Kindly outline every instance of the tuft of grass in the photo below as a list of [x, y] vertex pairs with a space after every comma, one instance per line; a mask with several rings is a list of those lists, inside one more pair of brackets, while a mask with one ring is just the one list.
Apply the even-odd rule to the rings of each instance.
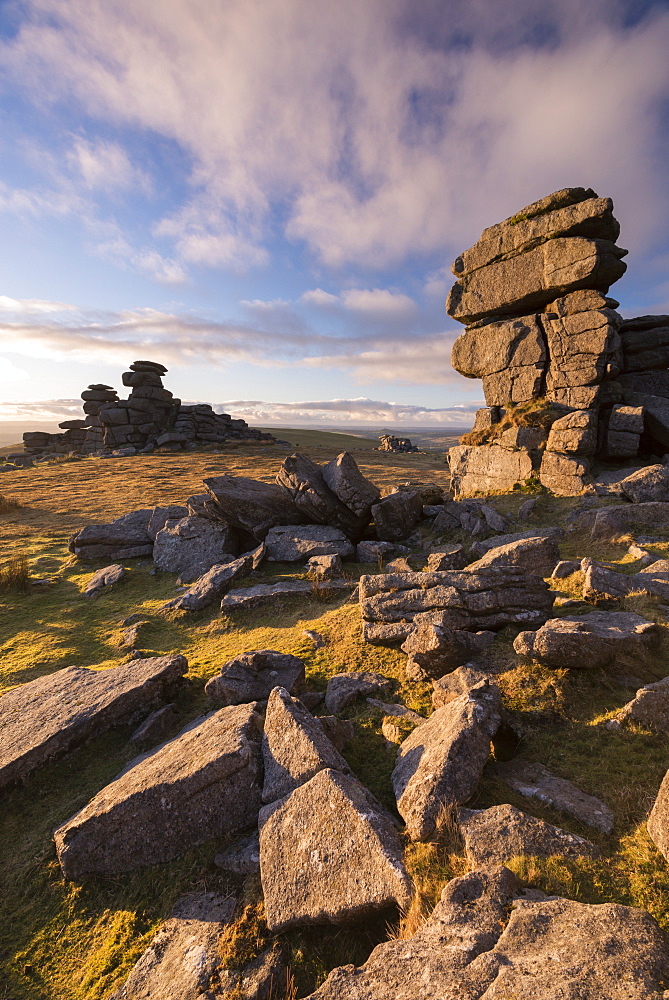
[[499, 439], [504, 432], [515, 427], [536, 427], [548, 431], [555, 420], [564, 415], [564, 410], [555, 404], [542, 398], [537, 398], [526, 403], [516, 404], [509, 402], [505, 404], [505, 414], [502, 420], [488, 428], [470, 432], [460, 437], [460, 443], [464, 445], [478, 445], [489, 444]]
[[21, 593], [27, 592], [30, 588], [30, 573], [26, 554], [16, 554], [0, 566], [0, 593], [16, 592]]
[[0, 493], [0, 514], [6, 513], [20, 509], [21, 506], [19, 502]]

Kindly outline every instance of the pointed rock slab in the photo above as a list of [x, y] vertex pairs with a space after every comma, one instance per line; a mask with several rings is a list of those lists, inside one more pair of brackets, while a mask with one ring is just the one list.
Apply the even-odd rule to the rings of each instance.
[[359, 518], [362, 527], [369, 522], [371, 515], [371, 507], [380, 499], [380, 491], [374, 484], [362, 475], [352, 455], [348, 452], [343, 452], [324, 466], [322, 472], [325, 483], [336, 496]]
[[410, 734], [400, 747], [392, 781], [399, 813], [405, 819], [408, 835], [415, 840], [426, 840], [434, 834], [439, 813], [445, 804], [463, 804], [474, 792], [490, 752], [490, 741], [499, 728], [501, 707], [499, 689], [484, 683], [439, 709], [425, 722]]
[[0, 697], [0, 789], [26, 778], [49, 759], [60, 756], [72, 747], [118, 724], [126, 724], [136, 716], [154, 707], [169, 694], [188, 669], [187, 659], [180, 655], [135, 660], [103, 671], [71, 666], [13, 689]]
[[323, 727], [296, 698], [292, 698], [284, 687], [275, 687], [269, 696], [266, 713], [262, 749], [264, 766], [263, 803], [269, 803], [278, 800], [309, 780], [317, 773], [327, 767], [350, 775], [348, 764], [326, 736]]
[[662, 1000], [669, 971], [669, 960], [665, 936], [653, 918], [643, 910], [611, 903], [591, 905], [560, 898], [547, 898], [535, 891], [525, 892], [510, 870], [500, 867], [477, 870], [448, 882], [434, 911], [411, 939], [387, 941], [377, 946], [361, 969], [348, 965], [334, 969], [320, 988], [306, 1000], [495, 1000]]
[[234, 896], [223, 896], [212, 893], [199, 893], [182, 898], [139, 959], [126, 982], [112, 994], [110, 1000], [157, 1000], [168, 997], [172, 1000], [207, 1000], [214, 996], [221, 962], [218, 950], [218, 939], [224, 928], [234, 917], [237, 901]]
[[514, 641], [514, 650], [519, 654], [531, 657], [544, 665], [555, 668], [598, 669], [614, 664], [619, 667], [627, 666], [631, 667], [646, 659], [656, 649], [661, 637], [661, 630], [658, 625], [632, 613], [597, 611], [581, 616], [567, 616], [550, 620], [535, 632], [521, 632]]
[[647, 822], [648, 833], [658, 849], [669, 862], [669, 771], [666, 772]]
[[204, 486], [217, 503], [223, 516], [232, 524], [248, 532], [259, 540], [263, 540], [270, 528], [276, 525], [302, 524], [310, 520], [297, 507], [288, 493], [279, 485], [257, 481], [247, 477], [237, 477], [226, 475], [203, 480]]
[[69, 550], [79, 559], [83, 561], [107, 558], [114, 561], [118, 561], [152, 554], [153, 548], [153, 540], [148, 531], [148, 527], [153, 510], [147, 509], [134, 511], [107, 524], [88, 525], [71, 537], [68, 544]]
[[192, 582], [210, 570], [212, 566], [230, 561], [238, 552], [238, 541], [234, 529], [229, 525], [196, 516], [189, 516], [177, 521], [167, 521], [166, 526], [157, 533], [154, 544], [153, 555], [155, 565], [159, 570], [180, 574], [183, 581]]
[[529, 856], [548, 857], [554, 855], [575, 857], [580, 856], [594, 857], [600, 852], [591, 842], [527, 814], [509, 804], [502, 804], [483, 810], [459, 809], [457, 819], [468, 859], [473, 867], [501, 864], [516, 856]]
[[298, 509], [304, 514], [305, 520], [338, 528], [349, 537], [360, 537], [360, 519], [338, 497], [326, 483], [321, 468], [305, 456], [297, 453], [285, 459], [279, 472], [276, 477], [277, 484], [284, 489], [293, 500]]
[[254, 564], [255, 550], [237, 559], [213, 565], [191, 585], [187, 592], [161, 606], [161, 611], [170, 610], [199, 611], [220, 599], [229, 589], [234, 580], [250, 572]]
[[528, 798], [534, 798], [555, 809], [573, 817], [583, 823], [608, 834], [612, 831], [614, 824], [614, 815], [608, 806], [596, 798], [583, 792], [570, 781], [556, 776], [541, 764], [527, 761], [519, 757], [511, 761], [494, 763], [494, 772], [518, 793]]
[[93, 574], [83, 592], [85, 596], [97, 596], [102, 593], [105, 588], [111, 587], [123, 580], [126, 574], [124, 567], [120, 564], [112, 564], [99, 570]]
[[305, 679], [305, 667], [302, 660], [292, 655], [272, 650], [255, 650], [242, 653], [228, 661], [223, 667], [220, 674], [210, 678], [205, 687], [206, 694], [219, 705], [231, 705], [267, 699], [274, 688], [280, 686], [290, 691], [299, 691], [303, 687]]
[[296, 926], [352, 921], [394, 905], [403, 908], [408, 906], [412, 896], [411, 883], [403, 864], [400, 838], [389, 816], [383, 814], [357, 779], [326, 768], [282, 799], [261, 809], [259, 818], [261, 878], [268, 926], [272, 933]]
[[262, 720], [252, 704], [227, 707], [192, 723], [172, 740], [136, 760], [53, 834], [59, 861], [66, 879], [79, 879], [90, 874], [112, 874], [169, 861], [195, 846], [213, 838], [232, 834], [249, 828], [256, 820], [260, 805], [262, 776], [261, 747]]

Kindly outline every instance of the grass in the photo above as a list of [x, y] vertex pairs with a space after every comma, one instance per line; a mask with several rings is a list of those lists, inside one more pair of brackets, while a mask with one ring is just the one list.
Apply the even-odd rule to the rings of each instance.
[[477, 431], [473, 430], [460, 437], [460, 443], [464, 445], [474, 445], [478, 446], [492, 443], [500, 438], [505, 431], [518, 427], [536, 427], [548, 431], [555, 420], [564, 415], [564, 410], [552, 403], [541, 398], [537, 398], [526, 403], [516, 404], [509, 402], [505, 404], [505, 414], [503, 419], [489, 427]]
[[[102, 563], [85, 566], [73, 560], [67, 549], [68, 536], [84, 524], [108, 520], [136, 508], [177, 501], [201, 489], [201, 478], [226, 472], [271, 480], [287, 449], [251, 445], [216, 454], [196, 453], [103, 461], [88, 459], [63, 467], [43, 466], [4, 474], [12, 497], [19, 505], [3, 512], [3, 564], [0, 579], [47, 579], [40, 587], [0, 586], [0, 692], [71, 664], [109, 668], [127, 656], [120, 644], [125, 616], [138, 611], [147, 622], [140, 638], [148, 653], [184, 652], [190, 662], [189, 681], [177, 695], [174, 731], [210, 707], [203, 685], [233, 655], [253, 648], [271, 648], [303, 658], [310, 689], [323, 691], [333, 673], [372, 669], [394, 679], [394, 691], [383, 700], [399, 700], [426, 717], [431, 712], [431, 686], [406, 682], [403, 653], [362, 643], [358, 607], [344, 594], [324, 591], [224, 617], [215, 607], [191, 616], [165, 616], [159, 607], [176, 593], [173, 574], [153, 574], [150, 560], [128, 561], [126, 582], [92, 602], [81, 594], [89, 577]], [[219, 943], [229, 968], [274, 940], [264, 925], [258, 881], [226, 880], [212, 860], [227, 842], [210, 842], [171, 863], [115, 877], [93, 878], [80, 885], [63, 881], [51, 841], [52, 830], [80, 808], [136, 755], [123, 726], [50, 763], [4, 797], [0, 820], [0, 1000], [106, 1000], [125, 977], [179, 896], [192, 891], [237, 891], [241, 896], [240, 914]], [[595, 859], [516, 859], [510, 863], [524, 880], [544, 890], [588, 902], [613, 901], [647, 908], [669, 931], [669, 868], [645, 833], [645, 817], [669, 763], [667, 739], [637, 727], [610, 732], [602, 725], [634, 694], [618, 671], [552, 671], [516, 657], [512, 646], [517, 630], [507, 628], [486, 654], [499, 670], [504, 700], [521, 734], [520, 752], [610, 803], [617, 817], [614, 835], [602, 836], [534, 801], [530, 804], [505, 787], [487, 767], [471, 806], [480, 808], [506, 801], [596, 842], [603, 854]], [[276, 1000], [308, 995], [336, 964], [363, 963], [376, 943], [390, 936], [409, 937], [433, 907], [445, 883], [468, 868], [447, 810], [433, 844], [406, 844], [406, 863], [416, 888], [416, 900], [407, 913], [343, 927], [299, 929], [282, 935], [291, 954], [289, 979]], [[355, 722], [355, 737], [343, 751], [353, 771], [389, 809], [395, 808], [390, 778], [394, 761], [382, 733], [383, 713], [360, 700], [342, 714]], [[362, 448], [355, 456], [365, 474], [384, 488], [409, 479], [449, 484], [443, 460], [436, 454], [390, 455]], [[627, 552], [628, 539], [592, 545], [586, 532], [575, 531], [559, 540], [562, 559], [591, 555], [627, 573], [640, 568]], [[653, 661], [635, 666], [634, 675], [648, 681], [665, 675], [669, 636], [666, 610], [658, 599], [639, 594], [616, 605], [661, 623], [662, 644]], [[541, 494], [525, 528], [564, 524], [581, 500]], [[491, 500], [496, 509], [514, 520], [524, 495], [511, 493]], [[331, 459], [337, 450], [314, 437], [307, 453], [319, 463]], [[553, 585], [563, 593], [578, 596], [583, 578], [579, 572]], [[295, 576], [295, 565], [270, 564], [257, 575]], [[669, 539], [651, 548], [660, 558], [669, 554]], [[305, 631], [317, 631], [326, 642], [317, 649]], [[348, 565], [352, 576], [379, 568]]]

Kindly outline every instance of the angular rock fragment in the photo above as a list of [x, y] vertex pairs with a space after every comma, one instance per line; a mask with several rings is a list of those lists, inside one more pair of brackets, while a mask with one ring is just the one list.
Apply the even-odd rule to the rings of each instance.
[[363, 563], [376, 563], [394, 551], [395, 547], [392, 543], [385, 541], [372, 541], [362, 540], [356, 547], [356, 561]]
[[483, 810], [458, 809], [457, 817], [458, 825], [463, 839], [468, 860], [473, 867], [502, 864], [515, 856], [529, 856], [548, 857], [554, 855], [595, 857], [599, 852], [590, 841], [570, 833], [525, 813], [509, 804], [502, 804]]
[[154, 541], [157, 534], [165, 525], [168, 520], [179, 520], [188, 516], [189, 512], [188, 505], [171, 505], [154, 507], [148, 523], [147, 530], [150, 536]]
[[400, 491], [389, 495], [372, 506], [371, 511], [377, 536], [380, 540], [391, 541], [400, 541], [406, 537], [422, 517], [422, 501], [418, 492], [404, 492]]
[[0, 789], [26, 778], [49, 759], [62, 755], [73, 746], [103, 732], [114, 725], [128, 723], [138, 714], [157, 705], [181, 679], [188, 668], [187, 659], [179, 654], [132, 661], [103, 671], [71, 666], [12, 689], [0, 698]]
[[398, 810], [406, 823], [408, 835], [415, 840], [426, 840], [434, 834], [440, 811], [444, 805], [464, 803], [473, 794], [490, 752], [490, 743], [500, 724], [500, 697], [498, 688], [483, 684], [439, 709], [401, 744], [392, 779]]
[[262, 748], [264, 766], [263, 803], [269, 803], [278, 800], [309, 780], [319, 771], [329, 768], [350, 775], [350, 770], [346, 762], [327, 737], [322, 726], [296, 698], [292, 698], [285, 688], [277, 686], [272, 691], [268, 699]]
[[471, 690], [483, 683], [491, 683], [491, 673], [482, 668], [480, 661], [474, 661], [463, 664], [455, 670], [451, 672], [433, 680], [432, 706], [436, 710], [451, 702], [456, 698], [464, 694], [468, 695]]
[[560, 560], [555, 566], [551, 575], [551, 579], [563, 579], [581, 570], [582, 562], [581, 560]]
[[385, 571], [392, 574], [406, 572], [414, 572], [406, 557], [398, 557], [386, 563]]
[[612, 831], [614, 824], [614, 815], [608, 806], [596, 798], [583, 792], [571, 782], [553, 774], [542, 764], [530, 762], [519, 757], [511, 761], [494, 763], [494, 772], [519, 794], [529, 798], [533, 798], [586, 824], [608, 835]]
[[221, 962], [218, 947], [218, 939], [225, 926], [233, 920], [237, 902], [236, 898], [208, 892], [189, 895], [180, 899], [134, 967], [125, 983], [112, 994], [110, 1000], [152, 1000], [164, 997], [173, 1000], [202, 1000], [214, 996], [213, 990], [217, 987]]
[[349, 452], [343, 452], [324, 466], [322, 472], [324, 481], [330, 489], [359, 519], [361, 525], [367, 524], [371, 516], [371, 507], [380, 499], [380, 492], [378, 488], [362, 475], [354, 459]]
[[89, 874], [123, 872], [171, 860], [190, 848], [214, 837], [228, 835], [246, 829], [254, 823], [260, 804], [262, 773], [260, 744], [262, 721], [252, 704], [224, 708], [190, 724], [174, 739], [134, 762], [53, 834], [59, 861], [66, 879], [78, 879]]
[[326, 483], [321, 468], [305, 456], [297, 453], [285, 459], [276, 478], [277, 484], [284, 489], [293, 500], [299, 511], [304, 514], [306, 520], [320, 524], [326, 524], [341, 530], [349, 537], [359, 536], [362, 524], [359, 516], [346, 506]]
[[161, 610], [173, 610], [196, 611], [201, 610], [218, 600], [228, 591], [234, 580], [249, 573], [253, 567], [254, 559], [254, 552], [246, 554], [240, 558], [213, 565], [192, 584], [187, 592], [163, 605]]
[[643, 910], [610, 903], [591, 905], [526, 891], [508, 869], [487, 867], [449, 881], [431, 915], [409, 940], [392, 940], [378, 945], [362, 967], [345, 966], [334, 969], [320, 988], [307, 1000], [390, 1000], [533, 1000], [557, 997], [572, 1000], [661, 1000], [669, 971], [665, 936], [653, 918]]
[[289, 494], [279, 485], [260, 482], [246, 477], [236, 477], [225, 475], [204, 480], [204, 485], [219, 506], [225, 518], [232, 524], [248, 532], [259, 540], [263, 540], [270, 528], [276, 525], [303, 524], [308, 520], [304, 513], [297, 507]]
[[514, 641], [514, 650], [521, 655], [529, 656], [545, 665], [556, 668], [597, 669], [614, 664], [618, 666], [643, 661], [657, 647], [661, 633], [660, 627], [634, 613], [595, 611], [582, 616], [568, 616], [550, 620], [535, 632], [521, 632]]
[[596, 511], [591, 531], [591, 540], [596, 541], [608, 541], [627, 534], [636, 534], [642, 532], [655, 533], [665, 525], [669, 524], [669, 502], [646, 502], [648, 503], [629, 504], [607, 507], [601, 510]]
[[119, 518], [108, 524], [89, 525], [73, 535], [69, 542], [69, 550], [80, 560], [108, 559], [119, 561], [153, 554], [153, 540], [148, 531], [148, 527], [152, 510], [138, 510]]
[[325, 699], [326, 707], [331, 714], [335, 715], [351, 704], [359, 697], [364, 697], [381, 692], [388, 692], [392, 686], [392, 680], [372, 671], [360, 671], [334, 675], [328, 682]]
[[436, 551], [432, 551], [428, 555], [426, 570], [428, 572], [444, 571], [454, 569], [458, 570], [463, 569], [466, 563], [467, 559], [462, 545], [458, 544], [457, 545], [445, 546]]
[[524, 568], [543, 577], [548, 577], [559, 560], [559, 550], [555, 536], [537, 536], [529, 538], [521, 539], [502, 545], [497, 545], [491, 548], [477, 561], [469, 564], [466, 568], [471, 572], [477, 572], [492, 567], [512, 566]]
[[403, 621], [387, 623], [380, 622], [362, 621], [362, 636], [364, 641], [373, 645], [388, 646], [396, 646], [407, 639], [415, 627], [413, 621]]
[[271, 650], [257, 650], [242, 653], [228, 661], [222, 668], [220, 674], [210, 678], [205, 687], [206, 694], [219, 705], [237, 705], [252, 701], [259, 701], [267, 699], [274, 688], [280, 686], [286, 688], [289, 692], [301, 690], [305, 679], [305, 669], [303, 661], [297, 657]]
[[[318, 581], [277, 579], [272, 582], [233, 590], [224, 596], [221, 602], [221, 608], [223, 612], [245, 609], [266, 605], [273, 605], [277, 599], [299, 595], [308, 596], [314, 594], [314, 588], [318, 586]], [[333, 592], [351, 590], [352, 586], [350, 580], [326, 580], [321, 586], [321, 592]]]
[[647, 824], [648, 832], [655, 845], [665, 858], [669, 861], [669, 770], [665, 775], [660, 787], [655, 801], [648, 818]]
[[343, 568], [341, 558], [338, 554], [330, 554], [328, 555], [319, 555], [313, 556], [308, 559], [306, 569], [310, 578], [325, 581], [333, 579], [341, 579], [343, 572]]
[[331, 769], [324, 769], [285, 797], [261, 809], [259, 820], [261, 876], [267, 923], [272, 932], [309, 924], [338, 923], [359, 919], [392, 906], [407, 907], [412, 895], [410, 880], [403, 866], [401, 842], [390, 818], [380, 811], [364, 788], [356, 779]]
[[179, 717], [178, 713], [174, 704], [168, 704], [152, 712], [130, 737], [130, 742], [139, 744], [156, 745], [173, 729]]
[[212, 566], [231, 561], [237, 553], [238, 543], [234, 529], [223, 523], [196, 516], [189, 516], [175, 522], [167, 521], [166, 526], [157, 533], [154, 544], [153, 555], [155, 565], [159, 570], [180, 574], [182, 581], [191, 583], [210, 570]]
[[559, 527], [551, 526], [546, 528], [528, 529], [524, 531], [499, 535], [484, 539], [479, 539], [472, 544], [470, 552], [480, 558], [492, 549], [512, 544], [518, 541], [526, 540], [532, 538], [552, 537], [557, 538], [561, 537], [564, 533]]
[[479, 654], [495, 640], [496, 632], [470, 632], [443, 627], [429, 623], [420, 623], [402, 645], [402, 649], [409, 657], [405, 670], [408, 678], [414, 681], [443, 676]]
[[124, 567], [120, 564], [113, 564], [96, 571], [88, 582], [83, 592], [87, 596], [98, 596], [104, 589], [112, 586], [123, 580], [126, 574]]
[[550, 451], [565, 454], [577, 454], [590, 456], [595, 454], [597, 443], [597, 412], [593, 410], [576, 410], [554, 421], [549, 432], [546, 448]]
[[661, 733], [669, 734], [669, 678], [664, 678], [657, 682], [647, 684], [637, 690], [635, 698], [624, 706], [616, 717], [622, 724], [634, 723]]
[[636, 575], [627, 575], [619, 573], [586, 556], [581, 562], [581, 567], [584, 577], [582, 592], [583, 599], [594, 602], [610, 599], [620, 599], [628, 596], [632, 593], [643, 589], [639, 583]]
[[661, 464], [649, 466], [634, 472], [622, 481], [620, 485], [623, 494], [634, 503], [642, 503], [658, 501], [663, 502], [669, 501], [669, 468]]
[[265, 537], [265, 542], [268, 560], [290, 562], [305, 561], [313, 556], [335, 554], [345, 559], [353, 556], [355, 549], [345, 534], [337, 528], [329, 525], [315, 524], [295, 527], [282, 525], [271, 528]]

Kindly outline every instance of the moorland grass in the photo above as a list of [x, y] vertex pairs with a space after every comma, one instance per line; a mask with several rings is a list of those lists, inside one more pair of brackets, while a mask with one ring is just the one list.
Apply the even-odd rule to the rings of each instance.
[[[126, 658], [120, 644], [125, 616], [139, 611], [147, 621], [141, 640], [149, 655], [181, 651], [189, 658], [189, 679], [176, 697], [177, 717], [169, 736], [210, 707], [203, 685], [230, 657], [250, 648], [271, 648], [303, 657], [310, 688], [323, 691], [332, 674], [353, 670], [374, 670], [394, 679], [394, 690], [385, 700], [399, 700], [425, 716], [431, 711], [431, 685], [406, 682], [403, 653], [362, 643], [358, 607], [346, 594], [293, 597], [270, 607], [223, 616], [215, 607], [191, 616], [161, 613], [160, 606], [176, 594], [173, 574], [153, 574], [151, 560], [128, 561], [126, 581], [93, 600], [82, 595], [87, 579], [103, 562], [81, 565], [67, 551], [67, 537], [77, 528], [159, 503], [174, 502], [201, 490], [202, 477], [226, 472], [271, 480], [286, 450], [248, 445], [225, 454], [190, 454], [74, 463], [5, 473], [12, 496], [22, 505], [1, 516], [3, 555], [24, 554], [31, 577], [47, 582], [0, 594], [0, 691], [73, 664], [104, 669]], [[3, 797], [0, 831], [0, 1000], [105, 1000], [122, 981], [179, 895], [203, 889], [240, 893], [240, 916], [223, 942], [232, 963], [251, 942], [272, 940], [263, 928], [259, 882], [226, 879], [212, 861], [225, 842], [207, 843], [172, 862], [120, 876], [88, 879], [80, 885], [63, 881], [51, 840], [52, 830], [80, 808], [134, 757], [128, 725], [101, 736], [47, 766]], [[617, 814], [614, 834], [604, 837], [537, 802], [527, 803], [499, 781], [488, 766], [471, 805], [479, 808], [505, 801], [596, 842], [602, 853], [598, 859], [519, 859], [511, 863], [522, 878], [543, 890], [588, 902], [612, 901], [645, 907], [669, 930], [668, 866], [647, 837], [644, 820], [669, 761], [666, 739], [637, 727], [611, 732], [602, 726], [634, 693], [614, 671], [551, 671], [513, 654], [514, 629], [506, 629], [486, 654], [498, 668], [505, 701], [522, 733], [520, 752], [608, 802]], [[287, 934], [292, 976], [276, 1000], [307, 995], [336, 964], [362, 963], [378, 940], [411, 934], [434, 905], [445, 882], [468, 868], [461, 848], [445, 821], [434, 844], [407, 844], [406, 862], [417, 889], [416, 904], [400, 919], [386, 916], [351, 927], [300, 929]], [[344, 752], [352, 769], [385, 806], [395, 808], [390, 779], [394, 758], [381, 731], [383, 713], [359, 701], [342, 714], [356, 721], [356, 735]], [[392, 455], [363, 450], [355, 454], [364, 473], [385, 488], [408, 479], [448, 483], [442, 457], [435, 455]], [[563, 559], [589, 554], [629, 573], [640, 567], [627, 553], [627, 540], [594, 546], [584, 531], [568, 533], [559, 542]], [[633, 671], [643, 681], [665, 676], [668, 647], [666, 610], [658, 599], [639, 594], [615, 605], [660, 622], [664, 638], [656, 658]], [[540, 495], [526, 527], [562, 524], [581, 500]], [[499, 511], [514, 518], [525, 496], [512, 494], [491, 501]], [[269, 575], [299, 576], [303, 567], [267, 563], [252, 582]], [[551, 585], [569, 596], [579, 596], [582, 576], [578, 573]], [[321, 447], [306, 452], [317, 461], [328, 461], [337, 451]], [[352, 577], [379, 569], [348, 564]], [[318, 649], [305, 630], [317, 631], [326, 642]], [[651, 549], [660, 557], [669, 553], [669, 540]]]

